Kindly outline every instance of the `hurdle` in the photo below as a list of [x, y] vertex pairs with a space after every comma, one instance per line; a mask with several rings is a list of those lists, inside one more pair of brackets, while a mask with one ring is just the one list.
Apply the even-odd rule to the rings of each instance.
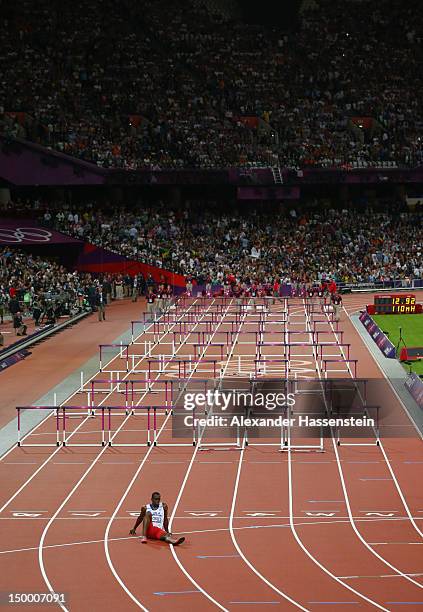
[[[276, 447], [281, 451], [286, 444], [286, 422], [284, 422], [286, 418], [286, 407], [280, 407], [282, 410], [281, 419], [281, 423], [278, 429], [278, 435], [276, 436], [277, 442], [261, 442], [251, 441], [256, 438], [250, 438], [248, 434], [248, 427], [244, 426], [244, 442], [246, 447], [251, 446], [265, 446]], [[257, 385], [264, 386], [262, 385], [270, 382], [276, 384], [276, 388], [275, 391], [279, 393], [288, 393], [289, 387], [289, 382], [286, 378], [284, 381], [277, 379], [250, 378], [250, 389], [253, 396], [253, 404], [255, 395], [257, 392]], [[247, 407], [245, 418], [252, 417], [251, 407]], [[269, 416], [269, 411], [262, 413], [267, 416]], [[254, 416], [258, 416], [256, 412]], [[260, 418], [261, 414], [258, 415]]]
[[[150, 410], [153, 410], [153, 445], [156, 446], [171, 447], [196, 446], [200, 436], [196, 434], [195, 420], [196, 410], [195, 406], [192, 412], [193, 416], [192, 433], [192, 442], [189, 443], [185, 442], [178, 443], [158, 442], [156, 415], [154, 412], [155, 408], [166, 409], [166, 406], [150, 406]], [[204, 394], [207, 394], [207, 389], [211, 384], [214, 391], [217, 388], [216, 381], [208, 378], [202, 379], [190, 377], [190, 378], [180, 379], [173, 381], [173, 386], [177, 385], [179, 393], [178, 397], [187, 389], [190, 384], [204, 386]], [[137, 406], [136, 410], [146, 408], [143, 406]], [[175, 404], [176, 403], [172, 402], [172, 414]], [[149, 420], [147, 423], [147, 429], [150, 429]], [[147, 440], [151, 440], [149, 436]]]
[[[237, 344], [242, 345], [257, 345], [257, 342], [259, 342], [262, 335], [262, 331], [243, 331], [242, 333], [243, 335], [247, 335], [249, 337], [253, 335], [254, 335], [254, 340], [247, 340], [245, 341], [237, 340]], [[277, 332], [283, 335], [283, 331], [281, 332]]]
[[[259, 376], [261, 372], [264, 376], [270, 372], [267, 366], [271, 364], [283, 364], [284, 368], [276, 370], [273, 374], [278, 374], [282, 373], [287, 375], [289, 372], [289, 359], [276, 359], [265, 357], [263, 357], [258, 359], [254, 359], [254, 375], [256, 379]], [[263, 364], [263, 367], [260, 365]]]
[[[131, 344], [139, 344], [136, 340], [141, 336], [147, 333], [151, 333], [150, 328], [153, 324], [153, 334], [156, 329], [155, 324], [163, 324], [169, 327], [175, 322], [176, 317], [175, 313], [171, 313], [170, 311], [165, 311], [160, 314], [158, 319], [156, 312], [152, 318], [152, 313], [143, 312], [143, 319], [133, 320], [130, 322], [131, 328]], [[140, 325], [143, 329], [140, 335], [135, 334], [135, 325]]]
[[[324, 429], [322, 425], [316, 426], [318, 430], [318, 442], [315, 444], [296, 444], [292, 442], [292, 421], [294, 413], [294, 407], [298, 407], [296, 399], [295, 406], [287, 405], [287, 417], [286, 438], [285, 443], [282, 449], [283, 452], [290, 451], [313, 452], [324, 452]], [[317, 383], [321, 385], [320, 380], [312, 378], [308, 379], [300, 379], [296, 378], [290, 382], [291, 387], [295, 397], [302, 396], [322, 395], [324, 399], [324, 391], [322, 388], [318, 389], [302, 389], [297, 385], [303, 385], [312, 382], [313, 384]], [[296, 414], [303, 417], [308, 416], [315, 417], [320, 415], [318, 414], [307, 412], [296, 411]]]
[[[146, 326], [145, 317], [143, 321], [139, 320], [134, 320], [130, 322], [131, 328], [131, 344], [140, 344], [135, 342], [135, 338], [136, 339], [141, 336], [146, 332]], [[135, 325], [139, 325], [143, 326], [143, 330], [141, 334], [137, 335], [135, 333]]]
[[[376, 446], [380, 446], [380, 435], [379, 414], [380, 406], [370, 406], [364, 405], [364, 414], [359, 412], [353, 415], [348, 416], [365, 417], [371, 418], [368, 410], [374, 410], [376, 414], [375, 423], [375, 427], [369, 425], [373, 430], [375, 434], [375, 442], [370, 443], [366, 442], [342, 442], [342, 446], [350, 446], [354, 447], [359, 446], [374, 446], [375, 443]], [[340, 426], [338, 425], [336, 429], [336, 442], [337, 446], [341, 446], [341, 441]]]
[[[105, 419], [105, 443], [111, 447], [141, 447], [145, 446], [149, 447], [158, 445], [157, 415], [158, 411], [163, 411], [164, 414], [167, 414], [167, 406], [159, 405], [158, 406], [150, 405], [146, 406], [137, 406], [138, 410], [147, 415], [147, 434], [145, 442], [138, 442], [126, 443], [113, 441], [112, 428], [112, 410], [118, 407], [102, 407], [102, 413], [107, 412], [107, 415]], [[186, 442], [179, 444], [161, 444], [161, 446], [187, 446]], [[193, 437], [192, 444], [188, 444], [195, 446], [196, 442], [195, 431], [193, 431]]]
[[[126, 372], [130, 371], [129, 370], [129, 344], [119, 343], [121, 344], [99, 344], [99, 371], [102, 372], [103, 370], [103, 355], [104, 349], [108, 348], [119, 349], [118, 357], [126, 360]], [[119, 371], [125, 371], [124, 369]]]
[[[156, 358], [147, 360], [148, 366], [148, 378], [151, 378], [152, 371], [156, 371], [160, 373], [164, 372], [166, 367], [170, 365], [178, 365], [178, 378], [187, 378], [187, 372], [193, 372], [193, 365], [198, 366], [205, 364], [212, 364], [213, 378], [217, 378], [217, 365], [218, 361], [216, 359], [196, 358], [193, 359], [191, 355], [187, 358], [173, 359]], [[152, 366], [158, 364], [158, 370], [152, 370]], [[139, 371], [135, 370], [134, 373]]]
[[[337, 392], [344, 391], [350, 391], [355, 388], [359, 396], [362, 403], [362, 407], [358, 408], [358, 412], [352, 416], [373, 418], [368, 411], [375, 411], [375, 426], [369, 425], [373, 430], [375, 435], [375, 442], [342, 442], [342, 446], [369, 446], [380, 445], [380, 424], [379, 415], [380, 405], [367, 405], [367, 379], [357, 379], [351, 378], [351, 383], [353, 385], [343, 389], [338, 387], [333, 380], [329, 380], [325, 381], [325, 396], [327, 396], [327, 391], [328, 385], [330, 390], [329, 401], [330, 414], [334, 414], [335, 417], [340, 415], [333, 412], [332, 407], [333, 400], [332, 400], [334, 385]], [[338, 446], [341, 446], [340, 426], [338, 425], [336, 429], [336, 442]], [[363, 384], [363, 393], [360, 389], [360, 384]], [[328, 400], [325, 401], [327, 407]], [[351, 416], [350, 411], [347, 416]]]
[[[106, 384], [110, 387], [108, 390], [102, 389], [95, 390], [95, 392], [104, 393], [108, 392], [111, 393], [113, 392], [114, 388], [121, 384], [125, 384], [126, 378], [122, 378], [120, 377], [123, 371], [119, 370], [103, 370], [101, 373], [104, 375], [110, 374], [109, 378], [94, 379], [88, 383], [89, 387], [88, 390], [82, 390], [87, 392], [87, 402], [89, 405], [92, 397], [92, 383]], [[121, 392], [117, 387], [116, 392]], [[128, 375], [132, 371], [128, 371], [126, 374]]]
[[[318, 433], [317, 443], [313, 444], [295, 444], [292, 436], [293, 410], [292, 406], [289, 404], [280, 407], [281, 413], [279, 416], [280, 420], [279, 431], [277, 438], [277, 442], [252, 442], [248, 437], [248, 432], [246, 429], [246, 445], [253, 446], [270, 446], [277, 447], [279, 451], [284, 452], [288, 451], [317, 452], [324, 452], [324, 443], [323, 426], [318, 426], [319, 435]], [[257, 393], [257, 384], [261, 385], [274, 382], [276, 386], [274, 392], [283, 393], [287, 396], [291, 388], [295, 389], [295, 383], [299, 382], [286, 379], [281, 387], [281, 381], [277, 379], [269, 379], [257, 378], [251, 380], [253, 390]], [[305, 394], [307, 392], [296, 389], [294, 395]], [[305, 417], [307, 413], [298, 413]], [[268, 393], [270, 389], [266, 386]], [[262, 414], [269, 415], [266, 412]]]
[[[335, 335], [335, 334], [332, 330], [318, 330], [314, 332], [312, 332], [312, 333], [315, 338], [317, 344], [319, 344], [319, 338], [321, 334], [328, 334]], [[340, 343], [343, 344], [343, 340], [344, 332], [343, 330], [340, 330], [335, 333], [338, 335], [340, 336]], [[333, 343], [335, 346], [338, 345], [338, 340]], [[310, 333], [309, 331], [306, 333]]]
[[[197, 434], [198, 438], [199, 451], [218, 450], [241, 450], [244, 448], [244, 444], [242, 444], [240, 438], [239, 429], [237, 426], [237, 438], [235, 442], [231, 441], [227, 442], [215, 442], [203, 441], [204, 433], [206, 429], [206, 425], [202, 426], [200, 422], [198, 424], [198, 430]], [[223, 376], [228, 366], [234, 350], [236, 342], [233, 342], [225, 366], [220, 371], [220, 376], [218, 381], [215, 380], [216, 389], [222, 386], [224, 380]], [[239, 334], [242, 326], [244, 324], [247, 312], [242, 314], [239, 320], [237, 334]], [[208, 416], [213, 416], [213, 406], [208, 414]], [[239, 359], [238, 363], [240, 363]]]
[[[218, 347], [220, 350], [220, 358], [222, 362], [224, 358], [224, 349], [225, 345], [226, 347], [228, 346], [223, 343], [211, 342], [207, 343], [195, 343], [192, 345], [194, 348], [194, 355], [196, 359], [199, 359], [201, 354], [205, 352], [205, 348], [212, 347]], [[228, 354], [226, 350], [226, 357], [227, 355]], [[202, 348], [204, 349], [202, 350], [198, 350]]]
[[[281, 342], [259, 341], [257, 344], [257, 354], [261, 357], [267, 357], [263, 355], [262, 348], [269, 347], [279, 347], [284, 349], [283, 353], [289, 361], [298, 357], [303, 357], [306, 355], [292, 355], [292, 349], [299, 347], [309, 347], [318, 352], [320, 351], [320, 361], [323, 361], [323, 349], [326, 347], [340, 346], [339, 344], [335, 345], [332, 343], [322, 343], [318, 344], [314, 342]], [[349, 359], [350, 344], [342, 345], [347, 348]], [[337, 355], [326, 355], [326, 357], [337, 357]]]
[[323, 319], [324, 320], [318, 319], [320, 320], [310, 320], [311, 326], [312, 324], [312, 329], [308, 332], [311, 333], [316, 334], [317, 331], [321, 331], [316, 329], [318, 324], [323, 324], [327, 327], [328, 321], [332, 326], [335, 325], [335, 329], [333, 331], [338, 334], [339, 328], [339, 321], [333, 321], [326, 319], [327, 320]]
[[[358, 408], [355, 414], [348, 413], [348, 417], [353, 416], [373, 418], [368, 411], [375, 411], [375, 427], [368, 425], [373, 429], [375, 436], [375, 442], [369, 443], [368, 442], [362, 443], [358, 442], [356, 443], [342, 442], [342, 446], [369, 446], [380, 445], [380, 424], [379, 415], [380, 405], [367, 405], [367, 379], [357, 379], [351, 378], [351, 385], [344, 388], [339, 387], [334, 380], [328, 379], [324, 381], [325, 397], [325, 403], [328, 414], [333, 415], [335, 418], [341, 416], [339, 411], [333, 411], [333, 392], [334, 388], [338, 393], [342, 391], [351, 391], [355, 388], [363, 406]], [[341, 446], [341, 436], [340, 432], [341, 428], [338, 424], [336, 427], [336, 440], [337, 446]], [[360, 390], [360, 385], [363, 385], [363, 391]]]
[[283, 342], [258, 341], [256, 344], [256, 352], [258, 357], [271, 357], [269, 356], [265, 356], [262, 352], [262, 348], [271, 347], [279, 347], [284, 349], [283, 353], [287, 358], [288, 361], [290, 358], [290, 346], [287, 342]]
[[[323, 366], [323, 370], [326, 379], [328, 374], [327, 365], [329, 363], [344, 363], [347, 367], [347, 373], [349, 369], [348, 366], [350, 363], [354, 369], [354, 378], [357, 378], [357, 374], [358, 360], [356, 359], [346, 359], [341, 357], [339, 358], [325, 358], [322, 360]], [[339, 373], [340, 372], [344, 373], [344, 370], [330, 370], [329, 374], [333, 372]]]
[[[43, 447], [60, 446], [61, 443], [60, 438], [60, 432], [59, 413], [60, 407], [52, 406], [16, 406], [17, 414], [17, 447]], [[27, 410], [47, 410], [51, 412], [55, 411], [56, 415], [56, 440], [54, 444], [50, 443], [29, 443], [23, 442], [22, 432], [21, 413]], [[32, 434], [28, 431], [28, 435]]]
[[[209, 330], [208, 325], [206, 330], [201, 330], [191, 331], [190, 334], [197, 334], [197, 345], [207, 345], [206, 338], [212, 335], [217, 335], [221, 334], [226, 336], [226, 345], [230, 345], [232, 341], [232, 337], [235, 332], [228, 330], [213, 331], [211, 325]], [[173, 344], [180, 344], [185, 343], [189, 345], [193, 345], [193, 342], [187, 342], [185, 338], [180, 337], [183, 335], [178, 331], [172, 331], [173, 339]], [[207, 321], [203, 321], [200, 323], [208, 323]]]
[[[76, 431], [68, 432], [66, 428], [67, 419], [70, 417], [66, 415], [66, 411], [79, 411], [83, 410], [84, 412], [78, 412], [74, 413], [74, 416], [85, 416], [87, 411], [89, 410], [89, 406], [76, 405], [74, 406], [69, 405], [56, 407], [52, 406], [33, 406], [17, 407], [18, 419], [18, 438], [17, 445], [20, 447], [24, 446], [41, 447], [54, 446], [58, 447], [62, 446], [85, 447], [94, 447], [99, 446], [101, 441], [97, 443], [77, 443], [69, 442], [69, 439]], [[23, 444], [21, 434], [21, 412], [26, 410], [46, 410], [55, 411], [56, 430], [55, 443], [39, 443], [35, 444], [31, 443], [27, 443]], [[103, 422], [101, 432], [102, 436], [102, 440], [104, 440]]]
[[[62, 447], [95, 447], [100, 445], [100, 443], [79, 443], [69, 442], [70, 435], [73, 435], [73, 431], [69, 436], [66, 427], [67, 418], [69, 418], [66, 413], [66, 411], [81, 410], [85, 409], [90, 410], [90, 406], [61, 406], [60, 409], [62, 412]], [[101, 442], [103, 442], [104, 438], [104, 434], [103, 419], [102, 420], [102, 428], [101, 433], [102, 437]], [[78, 416], [78, 413], [74, 413], [73, 417], [74, 416]]]
[[351, 343], [319, 343], [316, 344], [317, 350], [317, 356], [319, 356], [319, 350], [320, 352], [320, 362], [323, 362], [324, 357], [329, 358], [333, 357], [334, 359], [338, 355], [323, 355], [323, 349], [325, 348], [332, 347], [339, 348], [342, 354], [343, 350], [341, 349], [345, 348], [347, 353], [347, 361], [350, 362], [350, 355]]
[[[90, 386], [91, 388], [89, 394], [91, 399], [90, 404], [91, 414], [94, 414], [95, 407], [95, 395], [103, 393], [109, 395], [113, 392], [120, 394], [124, 394], [125, 398], [125, 407], [128, 415], [128, 413], [130, 406], [129, 396], [129, 392], [128, 388], [131, 382], [130, 380], [126, 379], [117, 379], [113, 381], [105, 379], [98, 379], [90, 381]], [[109, 383], [109, 387], [105, 389], [97, 389], [95, 388], [97, 384], [106, 384]], [[120, 385], [124, 385], [124, 391], [120, 390]], [[97, 408], [101, 408], [101, 406], [97, 406]], [[133, 394], [132, 397], [133, 400]]]
[[[192, 378], [181, 379], [183, 378], [173, 379], [160, 378], [141, 380], [137, 381], [131, 380], [128, 381], [131, 386], [131, 400], [132, 414], [135, 414], [138, 404], [135, 404], [135, 393], [165, 393], [165, 413], [167, 414], [169, 408], [172, 409], [174, 403], [175, 387], [179, 391], [186, 389], [188, 382], [194, 382], [197, 384], [204, 384], [204, 392], [208, 391], [206, 386], [210, 383], [210, 379], [199, 379], [190, 377]], [[143, 384], [146, 388], [137, 390], [133, 388], [135, 384]], [[165, 385], [161, 388], [152, 388], [156, 385]]]

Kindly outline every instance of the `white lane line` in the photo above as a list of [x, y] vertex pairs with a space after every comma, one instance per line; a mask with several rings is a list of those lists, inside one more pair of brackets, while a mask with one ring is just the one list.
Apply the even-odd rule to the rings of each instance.
[[[69, 494], [64, 499], [46, 525], [41, 536], [38, 547], [38, 560], [42, 576], [50, 592], [54, 592], [53, 586], [50, 582], [44, 567], [43, 551], [45, 538], [48, 531], [54, 520], [71, 497], [88, 475], [94, 467], [102, 455], [110, 448], [106, 445], [100, 452], [91, 464], [71, 490]], [[117, 428], [116, 432], [112, 435], [112, 439], [117, 435], [131, 415], [129, 414], [124, 420], [121, 425]], [[68, 612], [68, 608], [60, 602], [58, 602], [61, 608], [66, 612]]]
[[33, 461], [29, 461], [31, 462], [4, 462], [4, 465], [35, 465], [39, 462]]
[[[175, 517], [177, 508], [179, 504], [197, 454], [200, 447], [201, 437], [200, 436], [192, 456], [183, 481], [178, 494], [169, 522], [169, 528], [170, 532]], [[197, 582], [181, 563], [173, 546], [171, 549], [172, 555], [175, 561], [187, 578], [190, 580], [192, 584], [205, 593], [209, 600], [213, 603], [220, 609], [226, 612], [228, 610], [215, 599], [200, 587]], [[241, 323], [240, 321], [239, 329], [234, 341], [232, 341], [231, 349], [227, 357], [224, 368], [222, 372], [221, 376], [222, 380], [226, 371], [236, 345], [236, 342], [239, 337], [241, 328], [246, 317], [246, 312]], [[229, 311], [228, 307], [225, 314]], [[213, 338], [215, 334], [210, 337]]]
[[372, 546], [381, 545], [397, 545], [395, 544], [402, 545], [423, 545], [423, 542], [399, 542], [392, 541], [388, 542], [369, 542], [369, 545], [374, 545]]
[[[298, 543], [307, 555], [311, 559], [326, 573], [343, 586], [372, 605], [386, 612], [390, 612], [386, 608], [361, 593], [340, 579], [318, 561], [306, 547], [298, 536], [293, 519], [293, 486], [292, 477], [291, 450], [289, 445], [288, 447], [288, 469], [289, 491], [289, 503], [291, 528]], [[312, 341], [311, 327], [308, 315], [307, 313], [305, 301], [304, 302], [304, 308], [307, 328], [310, 334], [310, 341]], [[321, 377], [317, 356], [315, 355], [316, 370], [319, 377]], [[347, 502], [348, 514], [349, 512], [349, 507]]]
[[235, 536], [234, 519], [235, 511], [241, 474], [243, 460], [245, 452], [245, 437], [243, 438], [243, 445], [239, 459], [236, 479], [234, 489], [231, 507], [229, 524], [229, 528], [232, 541], [238, 553], [246, 564], [265, 584], [282, 597], [301, 610], [308, 612], [308, 609], [303, 606], [298, 602], [293, 599], [286, 593], [281, 590], [263, 575], [249, 560], [242, 550]]
[[[43, 532], [39, 543], [38, 552], [38, 558], [41, 572], [44, 580], [48, 588], [53, 592], [53, 589], [45, 570], [43, 556], [43, 546], [46, 535], [52, 523], [70, 498], [93, 468], [104, 453], [109, 447], [105, 446], [97, 455], [90, 466], [63, 501], [49, 521]], [[132, 414], [128, 414], [116, 431], [112, 436], [112, 441], [129, 419]], [[105, 398], [97, 405], [101, 405], [110, 395], [114, 391], [115, 387], [113, 387], [113, 390], [105, 396]], [[148, 393], [148, 389], [140, 398], [137, 403], [138, 406], [139, 404]], [[123, 378], [127, 378], [132, 373], [136, 366], [133, 367]], [[59, 602], [60, 607], [66, 612], [68, 612], [68, 610], [63, 604]], [[142, 362], [144, 356], [135, 363], [137, 365]], [[163, 429], [168, 419], [167, 417], [162, 426]], [[140, 603], [139, 605], [142, 609], [146, 610]], [[149, 448], [148, 454], [152, 447]], [[169, 417], [171, 413], [167, 416]]]
[[232, 540], [237, 551], [249, 568], [266, 584], [273, 590], [280, 595], [286, 600], [305, 612], [309, 612], [307, 608], [306, 608], [296, 601], [292, 599], [289, 595], [282, 591], [265, 577], [249, 560], [242, 551], [235, 536], [233, 523], [236, 503], [242, 466], [242, 462], [245, 448], [242, 448], [240, 455], [232, 502], [230, 515], [229, 528]]
[[[360, 575], [344, 576], [340, 578], [347, 579], [371, 579], [376, 578], [374, 579], [387, 578], [397, 578], [402, 577], [397, 574], [382, 574], [378, 575]], [[408, 573], [407, 575], [415, 577], [418, 577], [423, 576], [423, 573]]]
[[[40, 517], [34, 515], [40, 511], [16, 511], [16, 514], [24, 514], [26, 513], [30, 516], [11, 516], [1, 517], [0, 520], [7, 521], [50, 520], [49, 516]], [[225, 516], [206, 516], [205, 513], [216, 513], [216, 511], [196, 511], [202, 516], [177, 516], [176, 519], [181, 520], [207, 520], [212, 521], [214, 520], [229, 519], [231, 515]], [[260, 518], [260, 520], [283, 519], [290, 518], [276, 514], [272, 516], [261, 516], [259, 517], [250, 515], [234, 516], [235, 520], [249, 520], [252, 518]], [[304, 521], [294, 523], [297, 525], [312, 525], [317, 524], [310, 519], [321, 516], [323, 513], [317, 513], [309, 517], [302, 516], [292, 518]], [[337, 522], [349, 522], [348, 517], [339, 516], [337, 517], [330, 516], [336, 520], [322, 520], [320, 524], [331, 524]], [[408, 517], [388, 517], [379, 520], [394, 521], [409, 521]], [[71, 516], [58, 516], [55, 520], [78, 520], [84, 517]], [[371, 522], [379, 519], [363, 518], [358, 517], [355, 522]], [[109, 520], [110, 516], [97, 517], [93, 516], [84, 518], [105, 520]], [[123, 520], [129, 518], [125, 516], [116, 516], [114, 520]], [[129, 515], [132, 517], [135, 513], [139, 514], [139, 510]], [[91, 512], [94, 513], [97, 511], [86, 511], [87, 514]], [[83, 513], [85, 511], [78, 511]], [[31, 516], [28, 514], [34, 514]]]
[[[110, 555], [109, 546], [109, 534], [114, 519], [117, 513], [120, 509], [127, 496], [144, 465], [151, 451], [155, 447], [151, 446], [145, 456], [116, 507], [114, 512], [107, 525], [104, 540], [104, 549], [107, 561], [111, 571], [119, 584], [136, 605], [144, 610], [147, 610], [132, 593], [120, 577], [114, 566]], [[176, 557], [179, 567], [197, 589], [218, 607], [225, 612], [229, 612], [216, 601], [203, 589], [198, 585], [179, 561]], [[164, 427], [172, 414], [170, 412], [164, 421]], [[198, 441], [192, 456], [195, 457], [198, 447]], [[171, 528], [173, 514], [169, 522], [169, 531]], [[204, 316], [208, 313], [213, 302], [211, 302], [210, 307], [205, 311]], [[210, 343], [215, 334], [212, 334], [208, 342]], [[174, 549], [171, 545], [171, 551], [175, 558]], [[195, 365], [191, 377], [197, 366]], [[203, 356], [207, 347], [202, 352]], [[159, 435], [163, 432], [160, 428]], [[189, 465], [192, 466], [192, 458]], [[185, 345], [182, 343], [179, 348]]]
[[[190, 573], [186, 569], [177, 556], [174, 547], [171, 547], [172, 556], [173, 556], [177, 564], [184, 574], [196, 588], [200, 591], [214, 604], [221, 610], [225, 612], [229, 611], [223, 606], [200, 586]], [[172, 532], [172, 525], [175, 515], [176, 509], [179, 504], [181, 498], [191, 471], [192, 466], [199, 448], [200, 439], [199, 439], [195, 448], [189, 465], [179, 491], [169, 522], [169, 531]]]
[[[31, 475], [14, 493], [0, 508], [0, 513], [4, 511], [9, 505], [27, 486], [61, 449], [61, 447], [59, 447], [54, 450], [38, 468]], [[87, 416], [75, 429], [68, 437], [68, 439], [78, 432], [78, 429], [84, 425], [90, 417]]]
[[[383, 557], [375, 550], [372, 547], [362, 535], [355, 522], [351, 508], [350, 502], [339, 454], [338, 447], [331, 427], [331, 440], [337, 462], [338, 469], [341, 485], [345, 499], [347, 511], [353, 529], [359, 539], [368, 550], [382, 562], [393, 571], [396, 572], [410, 582], [419, 588], [423, 589], [423, 585], [418, 582], [411, 577], [407, 575], [400, 569], [396, 567]], [[398, 483], [397, 484], [397, 490], [400, 494], [404, 507], [409, 518], [411, 519], [411, 513], [401, 493]], [[338, 339], [337, 334], [333, 328], [332, 323], [328, 320], [337, 341]], [[389, 462], [386, 460], [388, 466], [392, 476], [395, 482], [395, 476], [389, 465]], [[423, 534], [412, 519], [412, 522], [419, 534]], [[316, 367], [320, 377], [320, 367], [316, 358]], [[348, 363], [347, 362], [347, 367], [352, 378], [352, 373]], [[345, 360], [345, 355], [341, 346], [340, 350]], [[378, 447], [383, 449], [381, 440]], [[391, 478], [387, 479], [391, 481]]]
[[[112, 523], [116, 516], [133, 485], [151, 453], [154, 446], [150, 446], [147, 451], [145, 456], [138, 467], [134, 475], [120, 500], [107, 524], [104, 537], [102, 541], [104, 545], [104, 550], [107, 562], [113, 575], [121, 587], [129, 597], [135, 604], [138, 607], [147, 612], [148, 611], [127, 587], [117, 572], [110, 557], [109, 542], [117, 540], [109, 538], [109, 534]], [[166, 417], [164, 422], [158, 433], [159, 438], [163, 428], [171, 416], [170, 412]], [[133, 535], [129, 537], [133, 539]]]
[[[253, 525], [233, 527], [233, 531], [242, 531], [254, 529], [272, 529], [287, 528], [291, 525], [288, 523], [281, 524], [261, 525]], [[222, 527], [210, 529], [192, 530], [181, 532], [172, 532], [176, 535], [186, 535], [216, 533], [230, 531], [230, 527]], [[104, 537], [102, 539], [45, 545], [43, 549], [53, 548], [57, 548], [89, 544], [104, 543]], [[318, 521], [303, 523], [295, 523], [296, 526], [313, 525], [324, 525], [340, 523], [349, 523], [349, 519], [337, 521]], [[29, 547], [14, 549], [0, 551], [0, 555], [13, 554], [23, 552], [38, 550], [38, 546], [34, 547]], [[109, 538], [109, 542], [116, 541], [121, 541], [134, 539], [134, 536], [124, 536], [126, 537]], [[104, 517], [89, 517], [89, 520], [109, 520], [110, 517], [106, 516]], [[64, 520], [81, 520], [81, 517], [64, 517]], [[115, 518], [114, 520], [123, 520], [128, 521], [128, 517], [124, 516]], [[375, 520], [367, 519], [363, 519], [363, 522], [375, 522]], [[410, 576], [419, 576], [419, 573], [411, 573]], [[48, 520], [48, 517], [43, 517], [37, 520]], [[397, 573], [391, 576], [400, 577]], [[389, 520], [387, 519], [376, 519], [379, 520]], [[175, 517], [179, 519], [183, 517]], [[60, 518], [55, 519], [60, 521]], [[241, 517], [234, 517], [235, 519]]]
[[383, 445], [381, 440], [379, 446], [379, 447], [383, 455], [396, 488], [402, 503], [410, 520], [410, 521], [417, 532], [423, 538], [423, 533], [418, 526], [415, 521], [413, 517], [399, 483], [396, 477]]
[[[396, 567], [383, 557], [376, 551], [372, 548], [372, 544], [368, 542], [362, 535], [357, 526], [354, 519], [350, 504], [349, 496], [347, 490], [343, 472], [340, 462], [338, 460], [338, 468], [341, 484], [345, 498], [347, 511], [353, 529], [359, 539], [369, 551], [393, 571], [404, 577], [407, 580], [422, 589], [423, 585], [404, 573], [403, 571]], [[338, 448], [334, 437], [332, 437], [332, 443], [336, 457], [339, 459]]]

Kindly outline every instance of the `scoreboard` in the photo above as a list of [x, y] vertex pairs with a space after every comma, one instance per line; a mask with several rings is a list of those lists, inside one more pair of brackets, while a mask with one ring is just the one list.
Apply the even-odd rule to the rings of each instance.
[[367, 312], [370, 314], [418, 314], [422, 313], [422, 304], [416, 304], [416, 295], [401, 293], [403, 294], [380, 295], [374, 296], [374, 304], [367, 306]]

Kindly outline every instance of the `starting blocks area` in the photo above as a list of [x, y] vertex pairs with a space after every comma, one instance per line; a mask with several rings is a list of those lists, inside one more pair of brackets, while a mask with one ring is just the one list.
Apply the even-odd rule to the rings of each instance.
[[[239, 449], [256, 444], [275, 446], [279, 450], [324, 450], [323, 426], [310, 426], [305, 434], [296, 421], [300, 415], [312, 417], [319, 415], [334, 416], [330, 382], [337, 379], [357, 381], [358, 365], [339, 321], [334, 320], [334, 314], [324, 298], [196, 298], [182, 296], [163, 313], [145, 314], [143, 320], [131, 322], [131, 342], [127, 344], [103, 344], [99, 346], [100, 371], [91, 379], [82, 383], [78, 392], [62, 406], [18, 406], [18, 446], [186, 446], [199, 445], [201, 449]], [[266, 393], [292, 395], [295, 401], [269, 409], [252, 408], [250, 402], [222, 414], [218, 403], [197, 404], [187, 409], [183, 402], [187, 395], [217, 397], [216, 393], [241, 391], [255, 398], [265, 388]], [[351, 441], [348, 430], [339, 425], [330, 430], [339, 443], [378, 444], [378, 407], [368, 404], [365, 387], [355, 383], [354, 403], [349, 405], [349, 415], [376, 417], [363, 433], [362, 440]], [[50, 410], [48, 431], [21, 436], [25, 416], [34, 410]], [[240, 417], [223, 429], [212, 419], [220, 415]], [[270, 417], [281, 420], [253, 430], [258, 418]]]

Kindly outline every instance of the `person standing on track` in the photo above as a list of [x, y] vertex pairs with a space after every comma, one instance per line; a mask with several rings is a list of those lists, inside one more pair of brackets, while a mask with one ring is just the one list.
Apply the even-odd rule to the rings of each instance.
[[159, 492], [153, 492], [150, 503], [142, 507], [140, 514], [135, 523], [134, 528], [130, 530], [130, 535], [136, 535], [136, 529], [142, 522], [142, 530], [141, 543], [147, 543], [148, 539], [164, 541], [175, 546], [181, 544], [185, 541], [185, 537], [174, 538], [168, 530], [168, 508], [167, 504], [161, 502], [161, 496]]
[[98, 312], [98, 319], [101, 323], [101, 321], [105, 321], [105, 317], [106, 299], [102, 286], [98, 286], [97, 289], [95, 297], [95, 304], [97, 308]]
[[147, 300], [147, 313], [150, 315], [154, 315], [155, 311], [155, 304], [156, 296], [154, 293], [152, 288], [151, 287], [148, 289]]
[[335, 293], [331, 295], [331, 300], [333, 307], [333, 317], [335, 322], [339, 322], [340, 320], [340, 316], [342, 305], [342, 298], [340, 294], [339, 293]]

